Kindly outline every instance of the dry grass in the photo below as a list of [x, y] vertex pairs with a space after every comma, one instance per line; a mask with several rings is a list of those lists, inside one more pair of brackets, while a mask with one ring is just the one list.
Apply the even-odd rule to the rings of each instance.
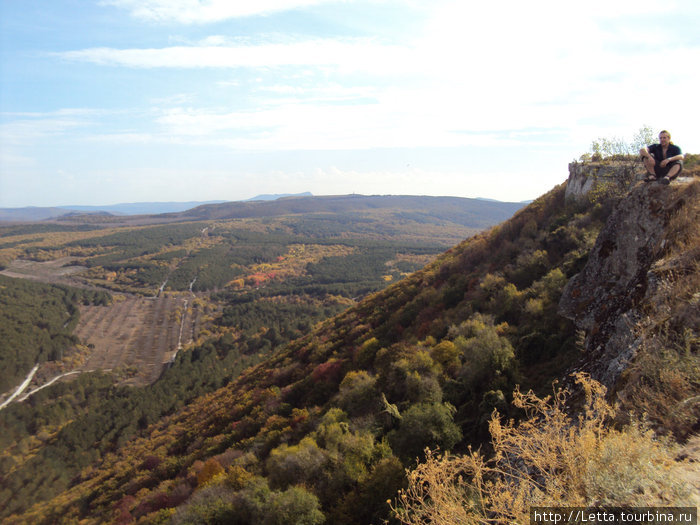
[[400, 493], [392, 508], [397, 519], [406, 525], [491, 524], [528, 524], [530, 506], [624, 506], [683, 505], [691, 502], [691, 490], [678, 474], [681, 464], [674, 459], [677, 451], [669, 442], [655, 438], [651, 431], [640, 425], [631, 425], [619, 432], [607, 425], [615, 410], [605, 401], [605, 388], [581, 373], [575, 379], [585, 392], [585, 406], [577, 418], [570, 418], [564, 409], [568, 391], [559, 389], [551, 396], [541, 399], [531, 393], [515, 392], [514, 403], [528, 413], [528, 418], [517, 426], [513, 422], [503, 423], [495, 413], [490, 424], [494, 456], [487, 460], [478, 452], [471, 451], [465, 456], [438, 455], [429, 451], [425, 461], [408, 473], [409, 487]]

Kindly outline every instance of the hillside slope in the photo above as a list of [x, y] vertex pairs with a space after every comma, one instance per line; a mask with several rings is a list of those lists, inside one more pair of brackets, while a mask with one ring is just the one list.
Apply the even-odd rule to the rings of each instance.
[[[608, 379], [630, 411], [641, 398], [650, 407], [665, 395], [663, 389], [683, 383], [685, 400], [698, 395], [697, 378], [688, 375], [698, 370], [697, 281], [698, 181], [687, 181], [666, 187], [637, 185], [619, 202], [603, 190], [577, 202], [566, 200], [564, 184], [531, 204], [506, 222], [451, 249], [432, 264], [335, 317], [222, 388], [150, 427], [143, 437], [126, 444], [76, 478], [67, 492], [9, 519], [8, 523], [114, 522], [173, 523], [378, 523], [390, 516], [386, 503], [405, 482], [404, 471], [426, 447], [460, 451], [486, 441], [488, 419], [494, 407], [510, 418], [522, 415], [508, 405], [515, 385], [551, 392], [551, 381], [580, 366], [603, 378], [616, 358], [621, 367]], [[678, 357], [673, 377], [664, 379], [662, 369], [653, 367], [653, 338], [661, 335]], [[648, 328], [637, 345], [650, 351], [623, 356], [629, 338], [608, 336], [631, 318]], [[658, 421], [678, 433], [688, 432], [688, 411], [679, 410], [679, 420]], [[634, 376], [654, 383], [646, 394], [634, 389]], [[643, 216], [657, 229], [633, 233]], [[557, 313], [560, 309], [577, 324]]]

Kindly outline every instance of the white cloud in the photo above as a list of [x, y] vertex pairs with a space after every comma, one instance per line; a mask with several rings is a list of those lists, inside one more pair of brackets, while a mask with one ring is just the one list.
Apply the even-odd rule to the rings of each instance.
[[175, 46], [159, 48], [140, 48], [122, 49], [102, 47], [56, 53], [65, 60], [94, 63], [98, 65], [142, 68], [262, 68], [289, 66], [335, 66], [346, 72], [361, 71], [383, 74], [412, 69], [413, 56], [409, 49], [378, 44], [370, 39], [313, 39], [282, 44], [272, 43], [233, 46], [217, 45]]
[[173, 22], [183, 24], [195, 24], [210, 23], [235, 18], [269, 14], [277, 12], [309, 7], [339, 0], [265, 0], [245, 1], [223, 0], [103, 0], [102, 5], [110, 5], [129, 10], [132, 16], [151, 22]]
[[0, 124], [0, 141], [5, 145], [24, 145], [46, 137], [62, 135], [70, 131], [85, 127], [90, 125], [92, 117], [101, 112], [88, 109], [74, 109], [70, 108], [44, 113], [6, 113], [2, 115], [4, 122]]
[[[343, 84], [332, 75], [367, 74], [366, 85], [376, 84], [375, 91], [386, 115], [409, 111], [435, 122], [442, 121], [451, 128], [468, 126], [472, 129], [522, 128], [539, 124], [551, 127], [574, 123], [583, 116], [591, 116], [591, 110], [607, 115], [625, 112], [651, 98], [658, 87], [648, 80], [647, 67], [670, 51], [662, 46], [674, 28], [656, 28], [643, 34], [632, 25], [616, 18], [611, 26], [601, 25], [600, 19], [611, 20], [635, 6], [634, 14], [659, 12], [665, 9], [654, 2], [632, 2], [621, 8], [595, 9], [590, 6], [548, 1], [536, 6], [519, 2], [507, 2], [502, 11], [496, 12], [492, 5], [457, 2], [438, 2], [427, 19], [425, 29], [400, 45], [387, 45], [370, 38], [341, 39], [319, 38], [280, 43], [232, 44], [228, 37], [215, 35], [199, 40], [199, 44], [143, 49], [92, 48], [61, 53], [62, 57], [70, 60], [137, 68], [285, 68], [290, 72], [305, 68], [326, 71], [326, 85], [335, 87]], [[620, 47], [621, 34], [656, 43], [659, 51], [635, 51], [636, 46]], [[673, 82], [673, 76], [682, 78], [684, 85], [697, 85], [697, 73], [691, 68], [683, 68], [661, 82]], [[261, 90], [284, 90], [303, 98], [303, 86], [291, 83], [285, 87], [261, 85]], [[674, 53], [682, 64], [698, 61], [698, 48]], [[166, 9], [169, 3], [147, 2], [149, 9]], [[194, 9], [195, 3], [172, 4], [176, 10]], [[224, 4], [211, 2], [200, 9], [222, 9]]]
[[[217, 81], [219, 89], [246, 90], [248, 106], [231, 107], [224, 99], [215, 107], [196, 107], [196, 97], [165, 100], [154, 113], [156, 127], [145, 133], [123, 134], [123, 140], [194, 141], [239, 149], [360, 149], [382, 147], [458, 147], [478, 143], [511, 146], [535, 141], [514, 131], [538, 128], [560, 130], [561, 140], [579, 140], [587, 132], [586, 147], [593, 138], [636, 129], [642, 124], [662, 120], [668, 109], [648, 102], [671, 88], [688, 100], [700, 81], [696, 68], [680, 67], [671, 75], [650, 81], [648, 65], [661, 62], [672, 51], [675, 63], [690, 64], [700, 62], [699, 48], [672, 49], [674, 28], [658, 26], [642, 32], [629, 15], [657, 15], [669, 7], [645, 0], [627, 0], [612, 7], [599, 0], [599, 7], [546, 0], [536, 5], [506, 1], [501, 11], [486, 3], [438, 2], [423, 10], [426, 17], [423, 28], [398, 45], [388, 45], [376, 38], [308, 38], [273, 36], [277, 41], [254, 41], [216, 34], [181, 45], [158, 48], [93, 48], [60, 53], [67, 60], [133, 68], [201, 68], [243, 70], [231, 82]], [[200, 21], [309, 5], [304, 2], [265, 2], [243, 7], [230, 2], [111, 1], [145, 18]], [[597, 122], [589, 130], [586, 122]], [[249, 77], [259, 73], [259, 81]]]
[[191, 103], [195, 97], [193, 93], [180, 93], [161, 97], [155, 97], [151, 99], [151, 103], [157, 106], [167, 106], [180, 105], [184, 104]]

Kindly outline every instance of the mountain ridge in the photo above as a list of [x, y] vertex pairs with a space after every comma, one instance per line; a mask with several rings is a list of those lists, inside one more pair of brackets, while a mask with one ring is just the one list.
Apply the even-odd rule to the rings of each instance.
[[[516, 210], [521, 208], [526, 204], [456, 197], [410, 196], [397, 195], [369, 196], [355, 194], [332, 196], [316, 196], [306, 193], [293, 195], [268, 195], [242, 201], [212, 201], [205, 203], [192, 202], [154, 203], [129, 203], [106, 206], [86, 206], [39, 208], [0, 208], [0, 222], [26, 222], [46, 220], [71, 221], [80, 219], [80, 215], [84, 214], [94, 221], [106, 224], [117, 222], [128, 224], [146, 221], [159, 222], [262, 217], [267, 216], [274, 217], [290, 214], [334, 212], [358, 213], [385, 208], [392, 208], [397, 212], [438, 217], [474, 228], [483, 228], [507, 218]], [[156, 213], [143, 213], [150, 210]], [[115, 216], [104, 215], [104, 212]]]
[[180, 213], [168, 215], [172, 218], [192, 220], [254, 217], [316, 212], [359, 212], [384, 208], [393, 208], [405, 210], [415, 214], [431, 214], [457, 223], [474, 227], [482, 226], [497, 217], [503, 220], [525, 204], [481, 200], [456, 197], [445, 197], [398, 195], [373, 195], [369, 196], [354, 194], [349, 195], [297, 197], [284, 198], [273, 201], [241, 202], [240, 201], [200, 206]]
[[25, 221], [40, 221], [84, 214], [140, 215], [148, 215], [183, 211], [201, 205], [224, 202], [226, 201], [198, 201], [180, 202], [170, 201], [168, 202], [145, 202], [123, 203], [108, 205], [72, 205], [48, 207], [36, 207], [32, 206], [13, 208], [0, 208], [0, 221], [14, 222]]
[[312, 193], [307, 191], [308, 192], [304, 192], [293, 194], [286, 193], [278, 194], [260, 194], [248, 199], [244, 199], [243, 202], [256, 201], [262, 201], [277, 200], [282, 198], [299, 197], [313, 197]]

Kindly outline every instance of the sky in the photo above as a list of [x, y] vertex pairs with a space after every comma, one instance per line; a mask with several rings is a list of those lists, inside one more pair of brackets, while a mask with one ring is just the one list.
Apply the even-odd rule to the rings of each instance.
[[623, 0], [555, 1], [343, 0], [0, 0], [0, 207], [115, 204], [125, 202], [240, 200], [263, 194], [311, 192], [316, 195], [359, 194], [444, 195], [518, 201], [534, 199], [568, 178], [567, 164], [589, 150], [592, 141], [601, 137], [631, 140], [641, 127], [668, 129], [683, 152], [700, 153], [700, 1]]

